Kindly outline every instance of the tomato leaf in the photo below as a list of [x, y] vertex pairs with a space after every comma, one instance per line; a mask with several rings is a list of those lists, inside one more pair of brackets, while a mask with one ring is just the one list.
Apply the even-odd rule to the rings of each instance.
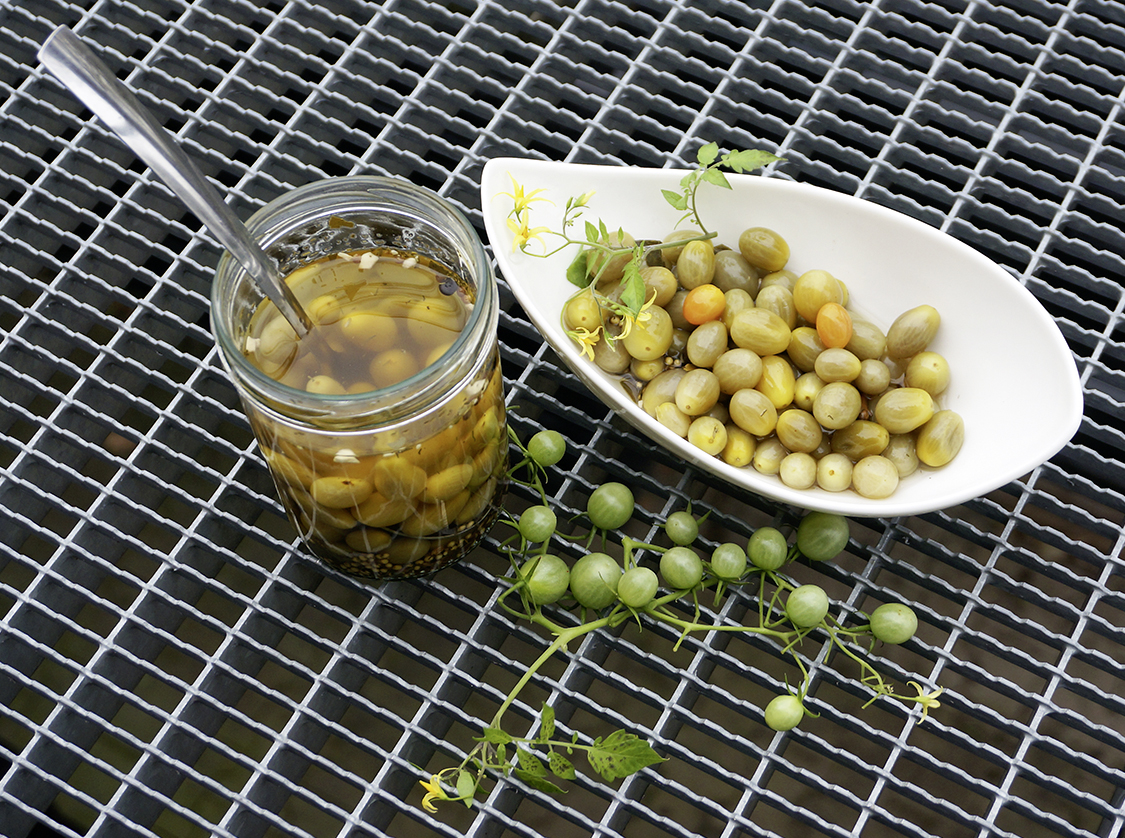
[[467, 804], [474, 796], [477, 788], [476, 781], [472, 773], [466, 770], [462, 770], [458, 772], [456, 784], [457, 795], [465, 799]]
[[560, 754], [551, 751], [548, 756], [548, 762], [552, 773], [559, 778], [566, 780], [572, 780], [576, 778], [576, 773], [570, 761]]
[[733, 170], [740, 173], [757, 169], [774, 162], [782, 161], [785, 159], [763, 150], [744, 150], [742, 151], [732, 151], [724, 158], [724, 162]]
[[641, 272], [641, 264], [643, 264], [643, 251], [639, 245], [634, 251], [632, 259], [627, 263], [624, 269], [620, 301], [634, 316], [638, 314], [645, 302], [645, 285]]
[[548, 793], [566, 793], [565, 790], [541, 776], [534, 775], [516, 768], [513, 772], [516, 777], [533, 788]]
[[697, 162], [702, 167], [707, 167], [717, 159], [719, 151], [718, 143], [712, 142], [700, 147], [697, 153]]
[[566, 274], [567, 280], [573, 284], [581, 288], [587, 287], [591, 281], [588, 275], [588, 251], [584, 250], [580, 250], [576, 255], [567, 269]]
[[497, 745], [502, 745], [512, 742], [512, 737], [500, 728], [488, 727], [483, 729], [483, 736], [476, 741], [482, 741]]
[[648, 766], [664, 761], [652, 748], [648, 742], [622, 730], [618, 730], [603, 739], [599, 737], [588, 752], [588, 758], [591, 765], [607, 782], [628, 776]]
[[537, 742], [543, 743], [548, 741], [553, 737], [555, 729], [555, 712], [552, 707], [544, 703], [541, 711], [540, 720], [540, 730]]
[[702, 180], [713, 185], [729, 189], [731, 188], [725, 174], [720, 170], [716, 168], [710, 168], [705, 171]]
[[594, 243], [598, 241], [600, 234], [597, 226], [588, 220], [585, 223], [585, 228], [586, 240], [591, 243]]
[[543, 763], [540, 758], [527, 749], [521, 748], [517, 748], [517, 754], [518, 762], [522, 771], [533, 776], [540, 777], [545, 777], [547, 774], [547, 768]]
[[684, 194], [671, 191], [663, 188], [662, 193], [669, 204], [678, 211], [686, 211], [687, 207], [687, 199]]

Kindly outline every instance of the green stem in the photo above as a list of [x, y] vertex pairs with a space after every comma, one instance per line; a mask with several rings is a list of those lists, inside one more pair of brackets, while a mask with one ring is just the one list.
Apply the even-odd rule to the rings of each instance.
[[794, 632], [785, 632], [763, 626], [729, 625], [716, 625], [695, 622], [676, 617], [662, 608], [657, 608], [655, 601], [641, 610], [653, 618], [679, 628], [686, 632], [695, 631], [720, 631], [743, 632], [773, 637], [780, 642], [789, 642]]
[[502, 717], [522, 690], [537, 672], [539, 668], [557, 652], [566, 647], [569, 642], [592, 631], [612, 625], [615, 611], [605, 617], [570, 628], [561, 628], [540, 615], [534, 615], [529, 618], [533, 621], [546, 626], [557, 634], [554, 640], [525, 672], [496, 712], [489, 726], [498, 729]]

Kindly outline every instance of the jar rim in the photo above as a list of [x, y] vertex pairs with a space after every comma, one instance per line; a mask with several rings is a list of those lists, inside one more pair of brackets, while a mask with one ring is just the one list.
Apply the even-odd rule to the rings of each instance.
[[491, 331], [487, 327], [496, 321], [498, 314], [497, 290], [491, 264], [480, 237], [460, 209], [437, 193], [400, 178], [366, 175], [358, 175], [317, 180], [282, 194], [258, 209], [245, 223], [253, 238], [267, 250], [283, 236], [334, 216], [344, 217], [370, 211], [382, 211], [391, 216], [408, 217], [419, 213], [424, 221], [446, 236], [470, 271], [476, 295], [464, 327], [445, 353], [419, 371], [395, 384], [359, 393], [333, 395], [308, 392], [277, 381], [253, 364], [238, 346], [229, 309], [234, 309], [234, 292], [252, 281], [243, 267], [225, 250], [220, 256], [211, 289], [211, 330], [218, 344], [221, 358], [235, 382], [286, 405], [301, 403], [302, 412], [314, 417], [355, 410], [365, 414], [380, 412], [374, 403], [401, 406], [404, 399], [414, 402], [442, 381], [443, 364], [456, 357], [473, 357], [469, 350]]

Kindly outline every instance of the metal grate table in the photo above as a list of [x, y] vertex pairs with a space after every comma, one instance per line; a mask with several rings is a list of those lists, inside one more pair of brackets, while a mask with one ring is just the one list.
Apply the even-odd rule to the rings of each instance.
[[[1125, 257], [1125, 3], [1086, 1], [903, 0], [792, 2], [529, 0], [439, 3], [420, 0], [5, 0], [0, 6], [0, 832], [7, 836], [760, 836], [1121, 836], [1125, 830], [1125, 498], [1125, 299], [1121, 279]], [[548, 700], [565, 731], [627, 728], [650, 739], [670, 761], [610, 786], [583, 772], [561, 798], [502, 781], [477, 808], [422, 812], [418, 773], [455, 763], [547, 638], [492, 609], [506, 563], [491, 539], [464, 563], [429, 580], [369, 589], [323, 569], [300, 551], [209, 337], [206, 295], [219, 248], [145, 168], [36, 64], [36, 47], [60, 23], [71, 25], [157, 111], [243, 217], [284, 190], [326, 176], [373, 172], [406, 177], [455, 201], [481, 229], [478, 177], [485, 159], [506, 154], [621, 165], [687, 165], [701, 143], [774, 149], [788, 160], [772, 174], [860, 196], [924, 220], [981, 250], [1020, 278], [1058, 321], [1079, 366], [1087, 406], [1080, 432], [1058, 456], [1022, 479], [960, 507], [916, 518], [854, 521], [852, 544], [837, 565], [805, 570], [838, 601], [863, 610], [892, 597], [916, 603], [922, 625], [915, 641], [876, 654], [893, 677], [946, 686], [941, 708], [924, 722], [891, 701], [871, 705], [847, 664], [820, 652], [809, 703], [819, 717], [784, 735], [766, 728], [761, 708], [792, 673], [769, 645], [713, 634], [676, 641], [661, 629], [596, 634], [548, 665], [514, 707], [529, 722]], [[636, 489], [650, 533], [674, 509], [710, 510], [707, 540], [743, 537], [778, 510], [667, 457], [615, 418], [561, 366], [506, 291], [500, 325], [509, 402], [520, 433], [556, 427], [571, 443], [553, 489], [564, 509], [579, 509], [597, 483], [620, 474]], [[722, 618], [738, 619], [753, 602], [743, 594], [724, 601]]]

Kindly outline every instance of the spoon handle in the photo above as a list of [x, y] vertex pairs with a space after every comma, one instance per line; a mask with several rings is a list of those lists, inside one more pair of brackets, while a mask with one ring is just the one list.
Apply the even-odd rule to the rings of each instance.
[[45, 41], [38, 52], [38, 58], [70, 91], [124, 141], [127, 146], [153, 170], [247, 271], [299, 334], [304, 337], [312, 323], [288, 286], [280, 279], [276, 266], [249, 234], [246, 228], [206, 178], [144, 105], [118, 80], [104, 63], [66, 26], [60, 26]]

